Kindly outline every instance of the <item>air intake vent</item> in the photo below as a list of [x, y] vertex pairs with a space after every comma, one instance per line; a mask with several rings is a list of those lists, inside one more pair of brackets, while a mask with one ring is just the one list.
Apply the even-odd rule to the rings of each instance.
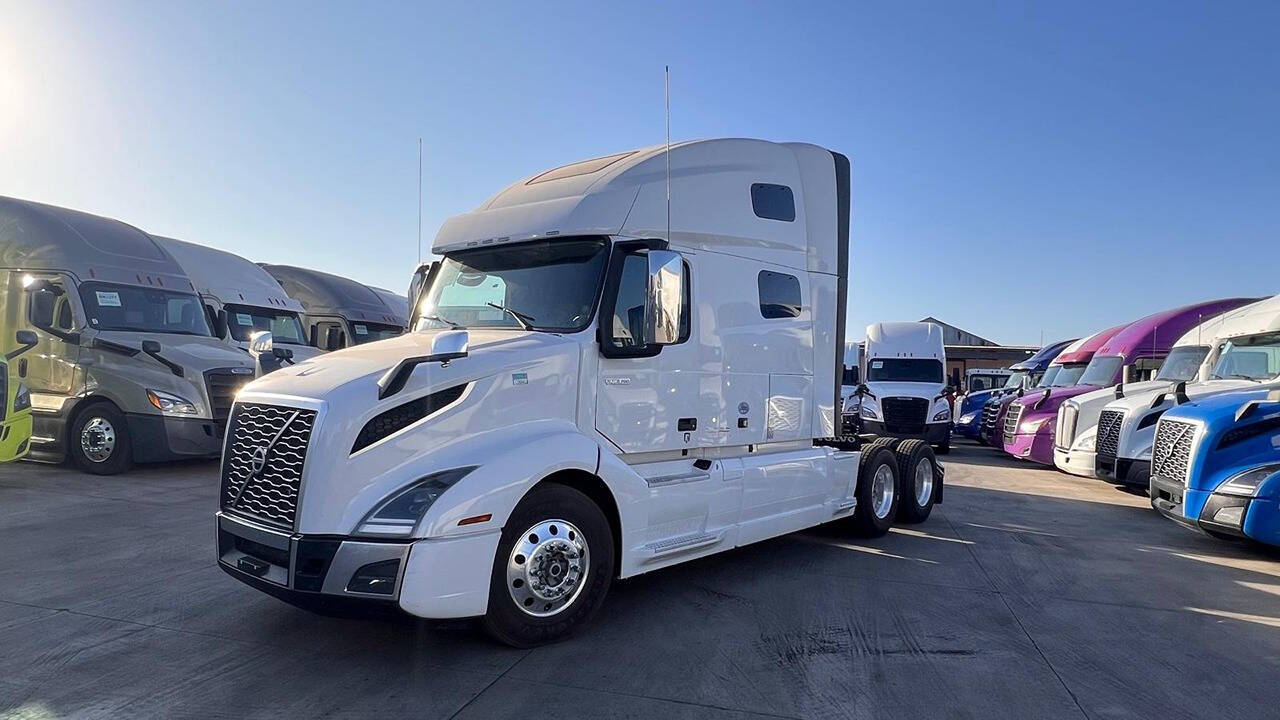
[[468, 385], [464, 384], [442, 390], [397, 406], [376, 416], [366, 423], [355, 440], [351, 452], [353, 454], [393, 434], [439, 410], [454, 403], [460, 398]]

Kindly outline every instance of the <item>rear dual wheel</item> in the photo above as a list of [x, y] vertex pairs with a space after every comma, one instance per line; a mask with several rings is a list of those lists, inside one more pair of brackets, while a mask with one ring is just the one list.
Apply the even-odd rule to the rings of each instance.
[[897, 519], [901, 522], [911, 524], [924, 522], [930, 515], [942, 483], [942, 477], [938, 469], [934, 452], [926, 442], [919, 440], [905, 440], [897, 446], [895, 456], [897, 463], [901, 498], [897, 510]]
[[877, 440], [865, 447], [862, 452], [859, 467], [856, 491], [856, 503], [854, 512], [849, 521], [850, 530], [859, 537], [880, 537], [888, 532], [895, 516], [899, 502], [897, 461], [890, 443]]

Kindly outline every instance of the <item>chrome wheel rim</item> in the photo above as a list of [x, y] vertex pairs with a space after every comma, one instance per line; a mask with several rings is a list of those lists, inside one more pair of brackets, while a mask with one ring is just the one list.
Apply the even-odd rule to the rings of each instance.
[[513, 547], [508, 560], [506, 575], [508, 591], [517, 608], [526, 614], [536, 617], [548, 617], [558, 614], [573, 603], [585, 585], [589, 570], [589, 552], [587, 543], [581, 531], [571, 523], [560, 519], [544, 520], [527, 529]]
[[107, 420], [101, 417], [94, 417], [83, 426], [80, 437], [80, 446], [83, 454], [90, 462], [99, 463], [107, 461], [113, 453], [116, 443], [116, 431], [112, 424]]
[[882, 464], [876, 470], [873, 476], [872, 489], [873, 510], [876, 517], [883, 519], [887, 516], [892, 505], [894, 497], [894, 479], [892, 470], [887, 464]]
[[917, 505], [922, 507], [927, 503], [931, 496], [934, 482], [934, 474], [932, 464], [927, 458], [921, 458], [916, 467], [914, 477], [914, 487]]

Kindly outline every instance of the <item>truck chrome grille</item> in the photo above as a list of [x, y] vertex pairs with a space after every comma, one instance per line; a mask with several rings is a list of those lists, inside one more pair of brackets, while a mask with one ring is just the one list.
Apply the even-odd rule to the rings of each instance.
[[1017, 429], [1022, 417], [1025, 407], [1019, 402], [1015, 402], [1011, 404], [1006, 415], [1003, 430], [1003, 441], [1006, 445], [1014, 442], [1017, 433]]
[[308, 445], [317, 415], [316, 411], [273, 405], [246, 403], [234, 406], [228, 429], [228, 436], [223, 460], [220, 502], [222, 509], [291, 530], [295, 523], [299, 492]]
[[994, 436], [999, 414], [1004, 404], [998, 400], [989, 400], [985, 405], [983, 409], [982, 424], [981, 422], [983, 435]]
[[1096, 445], [1095, 449], [1098, 459], [1108, 462], [1114, 462], [1118, 453], [1118, 445], [1123, 421], [1126, 412], [1113, 410], [1103, 410], [1100, 414], [1097, 429]]
[[1178, 420], [1162, 418], [1158, 423], [1152, 454], [1152, 476], [1186, 485], [1190, 469], [1192, 449], [1199, 429], [1196, 424]]
[[922, 434], [926, 423], [929, 406], [929, 401], [923, 398], [897, 397], [885, 397], [881, 403], [886, 431], [891, 433]]
[[212, 418], [221, 430], [225, 429], [236, 394], [241, 387], [254, 379], [252, 373], [237, 373], [231, 368], [210, 369], [203, 374], [211, 406]]

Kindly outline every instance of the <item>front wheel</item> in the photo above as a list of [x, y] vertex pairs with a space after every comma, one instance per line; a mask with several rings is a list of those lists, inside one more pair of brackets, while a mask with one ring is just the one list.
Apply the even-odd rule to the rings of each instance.
[[113, 475], [127, 471], [132, 465], [131, 439], [125, 417], [113, 404], [99, 401], [92, 404], [80, 411], [71, 425], [68, 440], [70, 454], [76, 466], [84, 472], [100, 475]]
[[548, 483], [532, 490], [518, 505], [504, 528], [494, 561], [487, 612], [482, 621], [487, 632], [500, 642], [516, 647], [527, 648], [563, 639], [584, 626], [602, 605], [615, 572], [613, 533], [603, 512], [589, 497], [570, 487]]

